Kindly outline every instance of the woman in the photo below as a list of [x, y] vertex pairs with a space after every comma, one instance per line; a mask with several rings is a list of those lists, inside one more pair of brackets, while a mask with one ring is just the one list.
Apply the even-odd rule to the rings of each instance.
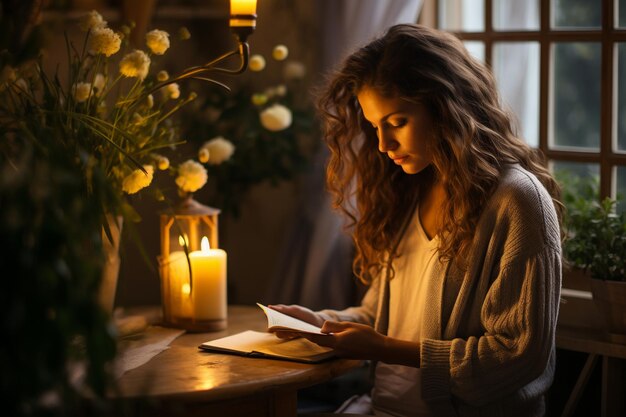
[[[557, 209], [558, 187], [535, 152], [513, 133], [511, 116], [501, 108], [494, 80], [488, 70], [469, 55], [460, 41], [451, 35], [416, 25], [398, 25], [347, 58], [340, 71], [331, 80], [319, 102], [331, 155], [327, 172], [328, 187], [334, 193], [336, 205], [351, 219], [356, 252], [353, 271], [370, 287], [360, 306], [345, 310], [313, 312], [301, 306], [272, 306], [278, 310], [320, 326], [325, 336], [305, 336], [318, 344], [335, 348], [339, 356], [373, 360], [376, 366], [371, 408], [378, 415], [428, 415], [539, 416], [545, 414], [544, 396], [553, 379], [555, 360], [555, 332], [561, 277], [560, 218]], [[278, 337], [292, 337], [296, 334], [282, 333]]]

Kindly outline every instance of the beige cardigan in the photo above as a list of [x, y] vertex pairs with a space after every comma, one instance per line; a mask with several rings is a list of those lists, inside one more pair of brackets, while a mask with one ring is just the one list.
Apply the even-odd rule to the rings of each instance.
[[[438, 268], [428, 290], [430, 301], [422, 324], [420, 362], [423, 370], [422, 397], [432, 405], [435, 415], [486, 416], [539, 416], [545, 414], [544, 395], [552, 383], [555, 363], [555, 336], [561, 281], [561, 253], [559, 225], [551, 197], [535, 176], [516, 164], [504, 170], [500, 183], [481, 215], [471, 249], [472, 258], [466, 271], [460, 270], [454, 260]], [[359, 306], [340, 311], [326, 310], [321, 311], [328, 319], [369, 323], [382, 333], [387, 333], [389, 286], [387, 276], [374, 281]]]

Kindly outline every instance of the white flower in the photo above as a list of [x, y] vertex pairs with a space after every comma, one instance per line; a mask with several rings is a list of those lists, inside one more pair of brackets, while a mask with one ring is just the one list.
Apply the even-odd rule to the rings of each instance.
[[250, 56], [249, 65], [249, 67], [251, 71], [259, 72], [263, 70], [265, 68], [266, 64], [265, 58], [261, 55], [257, 54]]
[[88, 48], [92, 54], [103, 54], [108, 57], [116, 53], [120, 50], [121, 43], [121, 39], [119, 35], [109, 28], [104, 27], [102, 28], [94, 28], [90, 34]]
[[92, 11], [84, 15], [80, 20], [79, 25], [82, 30], [86, 32], [92, 29], [103, 28], [107, 26], [107, 22], [103, 18], [96, 10], [92, 10]]
[[183, 27], [180, 28], [178, 32], [178, 36], [180, 40], [187, 40], [191, 38], [191, 34], [188, 29], [188, 28], [183, 26]]
[[178, 83], [172, 83], [167, 85], [161, 89], [163, 96], [166, 99], [178, 99], [180, 96], [180, 88]]
[[284, 71], [284, 78], [288, 80], [298, 80], [304, 78], [306, 74], [306, 67], [301, 62], [297, 61], [290, 61], [285, 64]]
[[284, 97], [287, 93], [287, 87], [283, 84], [279, 84], [281, 85], [276, 86], [274, 90], [274, 91], [277, 96]]
[[142, 80], [147, 76], [151, 62], [146, 53], [140, 50], [135, 50], [122, 58], [119, 65], [121, 74], [127, 77], [136, 77]]
[[99, 73], [95, 75], [93, 83], [93, 87], [95, 91], [96, 96], [100, 96], [104, 90], [104, 89], [106, 81], [104, 75]]
[[210, 153], [208, 149], [204, 147], [203, 147], [199, 149], [198, 154], [198, 160], [202, 163], [206, 163], [209, 161], [210, 157]]
[[159, 30], [154, 29], [146, 34], [146, 44], [154, 54], [163, 55], [170, 46], [169, 35], [166, 31]]
[[265, 94], [256, 93], [258, 94], [253, 94], [251, 98], [251, 102], [256, 106], [261, 106], [267, 103], [269, 97]]
[[168, 169], [170, 165], [170, 162], [168, 158], [163, 156], [159, 156], [157, 160], [158, 169], [163, 171]]
[[139, 169], [136, 169], [123, 179], [122, 186], [123, 191], [129, 194], [134, 194], [146, 187], [150, 185], [152, 181], [154, 172], [154, 167], [151, 165], [143, 165], [145, 172]]
[[233, 154], [235, 150], [235, 147], [233, 143], [220, 136], [219, 136], [205, 143], [202, 148], [208, 150], [210, 156], [207, 162], [211, 165], [218, 165], [229, 159]]
[[288, 55], [288, 48], [284, 45], [278, 45], [273, 48], [273, 50], [272, 55], [274, 59], [278, 61], [282, 61], [286, 59]]
[[175, 181], [178, 186], [182, 191], [189, 192], [194, 192], [203, 187], [207, 181], [208, 177], [206, 169], [199, 163], [192, 160], [188, 160], [180, 165], [178, 171], [178, 176]]
[[167, 71], [163, 70], [162, 70], [157, 73], [157, 80], [161, 82], [163, 82], [169, 79], [169, 75]]
[[75, 99], [79, 104], [87, 100], [91, 96], [92, 88], [91, 83], [79, 82], [74, 84], [72, 88], [73, 95]]
[[261, 124], [267, 129], [274, 132], [283, 130], [289, 127], [292, 122], [292, 112], [286, 107], [279, 104], [275, 104], [260, 112], [260, 118]]
[[154, 98], [152, 94], [150, 94], [146, 97], [145, 102], [145, 104], [149, 109], [153, 107], [154, 105]]

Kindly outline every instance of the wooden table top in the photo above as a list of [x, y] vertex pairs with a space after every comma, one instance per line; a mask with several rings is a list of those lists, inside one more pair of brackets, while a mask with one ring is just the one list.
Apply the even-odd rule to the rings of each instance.
[[123, 398], [138, 398], [145, 397], [187, 401], [209, 401], [229, 399], [275, 390], [294, 390], [324, 382], [359, 366], [362, 362], [353, 360], [336, 359], [319, 364], [306, 364], [277, 360], [250, 358], [233, 355], [205, 352], [197, 349], [201, 343], [247, 330], [266, 331], [267, 323], [264, 313], [257, 306], [228, 306], [228, 326], [226, 330], [208, 333], [187, 333], [174, 340], [168, 349], [162, 352], [140, 367], [127, 372], [118, 380], [119, 396]]

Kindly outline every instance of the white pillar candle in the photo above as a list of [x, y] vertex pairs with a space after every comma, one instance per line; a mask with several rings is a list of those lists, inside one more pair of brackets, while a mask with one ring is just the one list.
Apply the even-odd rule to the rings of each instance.
[[191, 265], [192, 276], [191, 293], [193, 318], [199, 320], [217, 320], [226, 319], [227, 313], [226, 259], [226, 252], [220, 249], [210, 249], [207, 237], [203, 237], [201, 244], [201, 251], [195, 251], [189, 254]]

